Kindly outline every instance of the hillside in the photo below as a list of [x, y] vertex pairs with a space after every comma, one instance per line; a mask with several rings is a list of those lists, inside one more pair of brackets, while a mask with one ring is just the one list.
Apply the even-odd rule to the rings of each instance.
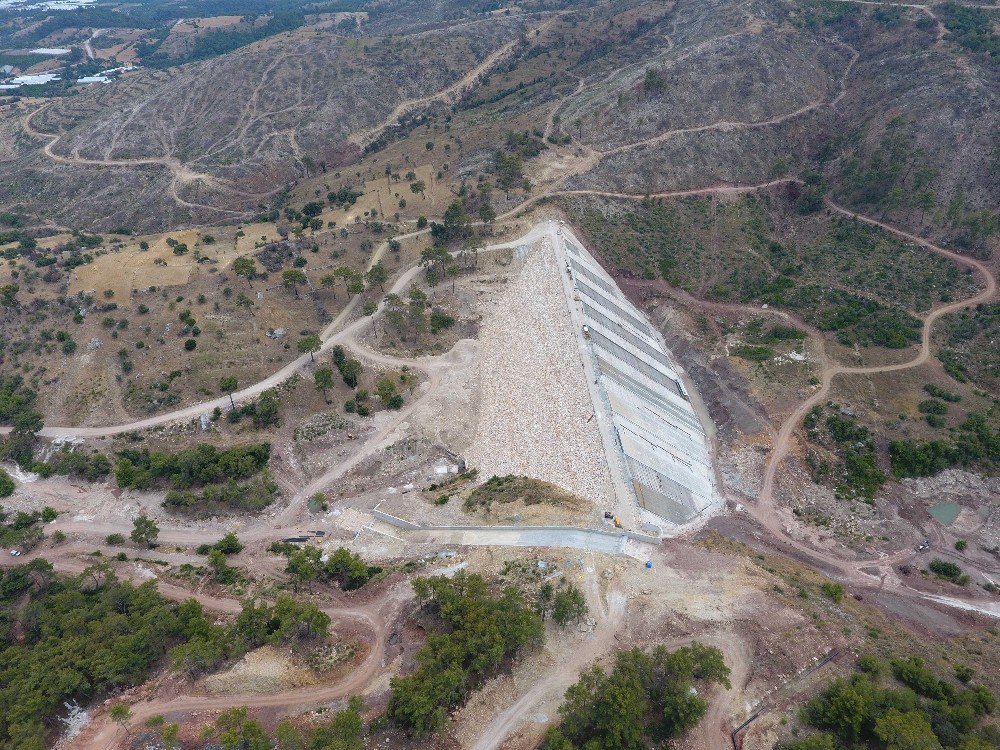
[[[519, 22], [481, 22], [475, 35], [463, 30], [428, 31], [408, 38], [377, 37], [366, 41], [346, 39], [330, 32], [301, 29], [263, 41], [216, 59], [161, 71], [146, 70], [109, 87], [90, 88], [83, 94], [49, 102], [39, 111], [20, 110], [27, 132], [18, 137], [17, 150], [3, 165], [5, 176], [0, 201], [21, 204], [60, 223], [80, 227], [128, 227], [138, 232], [188, 223], [213, 223], [252, 214], [260, 204], [270, 205], [276, 192], [293, 179], [340, 169], [356, 161], [360, 149], [350, 136], [382, 125], [400, 103], [430, 96], [457, 84], [483, 60], [517, 39]], [[447, 50], [432, 67], [422, 63], [431, 50]]]
[[0, 746], [21, 750], [304, 750], [590, 750], [594, 748], [704, 750], [983, 750], [1000, 747], [1000, 513], [1000, 0], [58, 0], [0, 0], [0, 643]]

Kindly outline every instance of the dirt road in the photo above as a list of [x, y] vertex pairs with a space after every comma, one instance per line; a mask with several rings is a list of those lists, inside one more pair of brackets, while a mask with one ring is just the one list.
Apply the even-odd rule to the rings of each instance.
[[829, 208], [843, 215], [882, 229], [921, 246], [958, 264], [975, 270], [984, 280], [984, 289], [970, 298], [941, 306], [935, 309], [923, 319], [920, 350], [914, 358], [905, 362], [889, 365], [869, 367], [851, 367], [825, 362], [820, 375], [821, 387], [808, 399], [799, 405], [781, 426], [766, 467], [758, 502], [762, 506], [770, 506], [773, 502], [774, 483], [778, 468], [790, 450], [793, 436], [809, 410], [826, 398], [830, 390], [833, 379], [839, 375], [868, 375], [906, 370], [926, 363], [931, 358], [931, 334], [934, 323], [945, 315], [994, 299], [997, 293], [997, 282], [991, 270], [982, 262], [940, 247], [922, 238], [875, 219], [858, 214], [842, 207], [828, 198], [824, 201]]
[[607, 610], [601, 605], [596, 594], [596, 588], [592, 582], [588, 595], [591, 612], [599, 612], [599, 619], [592, 638], [586, 641], [586, 647], [575, 650], [569, 658], [559, 663], [557, 667], [534, 682], [530, 689], [494, 718], [468, 750], [493, 750], [501, 745], [524, 721], [541, 701], [548, 696], [558, 695], [559, 700], [567, 688], [577, 681], [582, 671], [610, 650], [614, 644], [614, 637], [623, 625], [626, 603], [625, 595], [620, 592], [609, 593]]
[[[380, 603], [357, 607], [326, 607], [322, 610], [329, 615], [333, 625], [359, 622], [370, 631], [369, 650], [363, 661], [341, 680], [264, 695], [242, 695], [224, 696], [182, 695], [166, 699], [156, 698], [132, 704], [131, 726], [141, 726], [146, 719], [160, 714], [170, 721], [175, 721], [193, 712], [216, 712], [239, 706], [251, 708], [275, 708], [299, 712], [359, 693], [385, 669], [386, 643], [390, 624], [394, 622], [402, 605], [412, 594], [406, 581], [394, 587]], [[65, 750], [110, 750], [118, 746], [120, 729], [105, 712], [93, 719], [79, 736], [65, 746]], [[198, 597], [206, 608], [227, 612], [238, 612], [242, 605], [234, 599]], [[160, 592], [170, 596], [173, 592], [161, 585]], [[184, 592], [184, 599], [191, 595]]]
[[[381, 123], [371, 128], [354, 133], [348, 138], [363, 149], [375, 141], [387, 130], [399, 124], [400, 119], [411, 112], [434, 102], [442, 102], [451, 103], [468, 90], [492, 69], [509, 58], [520, 43], [520, 38], [516, 38], [495, 50], [480, 63], [471, 69], [455, 83], [433, 94], [404, 101], [397, 105]], [[535, 36], [544, 28], [552, 23], [559, 13], [524, 33], [524, 37]]]

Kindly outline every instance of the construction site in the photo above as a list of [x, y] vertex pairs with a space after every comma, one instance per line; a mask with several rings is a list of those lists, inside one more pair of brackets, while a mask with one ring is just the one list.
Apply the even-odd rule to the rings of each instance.
[[[396, 524], [398, 534], [452, 543], [572, 546], [608, 551], [625, 549], [614, 541], [588, 537], [587, 528], [622, 538], [629, 533], [647, 543], [694, 527], [722, 508], [712, 462], [709, 432], [693, 405], [685, 376], [646, 317], [632, 305], [589, 253], [557, 223], [547, 221], [513, 245], [483, 250], [484, 263], [505, 281], [498, 293], [485, 279], [469, 280], [470, 288], [488, 289], [476, 297], [484, 320], [467, 362], [454, 362], [446, 371], [454, 386], [434, 393], [416, 413], [412, 424], [451, 423], [446, 447], [478, 473], [479, 480], [516, 475], [551, 483], [588, 502], [588, 509], [531, 520], [522, 512], [517, 519], [536, 527], [473, 529], [470, 518], [449, 507], [414, 507], [406, 494], [394, 490], [382, 497], [378, 520]], [[498, 266], [488, 259], [507, 249], [511, 254], [511, 266]], [[502, 526], [507, 518], [493, 517]], [[458, 430], [454, 422], [468, 423]]]

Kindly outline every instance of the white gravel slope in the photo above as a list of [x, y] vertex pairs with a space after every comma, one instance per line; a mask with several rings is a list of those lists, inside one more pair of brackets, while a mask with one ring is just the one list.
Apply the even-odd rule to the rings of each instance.
[[466, 455], [469, 466], [478, 468], [483, 481], [495, 475], [517, 474], [545, 480], [603, 507], [614, 498], [611, 480], [586, 381], [575, 332], [572, 326], [554, 252], [548, 239], [534, 244], [524, 264], [501, 295], [495, 313], [484, 321], [479, 337], [480, 347], [478, 362], [482, 402], [474, 440]]

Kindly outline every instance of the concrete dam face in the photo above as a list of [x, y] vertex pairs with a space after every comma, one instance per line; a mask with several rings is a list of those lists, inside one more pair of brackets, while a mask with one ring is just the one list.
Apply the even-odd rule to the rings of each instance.
[[584, 342], [582, 350], [596, 387], [591, 389], [597, 413], [614, 428], [604, 430], [609, 462], [620, 494], [628, 493], [640, 509], [639, 517], [648, 524], [658, 525], [667, 533], [712, 514], [721, 506], [706, 429], [693, 407], [679, 367], [672, 358], [659, 334], [644, 314], [633, 305], [585, 248], [560, 231], [557, 252], [566, 265], [566, 288], [572, 298], [568, 301]]

